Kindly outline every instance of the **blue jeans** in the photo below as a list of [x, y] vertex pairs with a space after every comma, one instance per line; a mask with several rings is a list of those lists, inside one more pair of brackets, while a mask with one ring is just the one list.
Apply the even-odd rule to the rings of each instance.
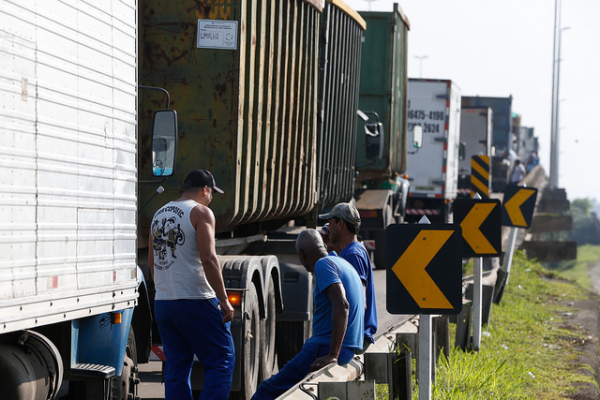
[[218, 298], [202, 300], [155, 300], [155, 314], [166, 358], [165, 373], [165, 400], [193, 400], [190, 379], [194, 353], [204, 368], [204, 381], [200, 399], [228, 399], [232, 381], [233, 372], [235, 364], [235, 353], [233, 340], [230, 329], [230, 323], [224, 324]]
[[[279, 396], [306, 377], [310, 371], [310, 365], [318, 358], [327, 355], [330, 349], [329, 345], [312, 344], [309, 340], [303, 346], [302, 350], [291, 360], [285, 364], [283, 368], [275, 375], [260, 384], [255, 394], [253, 395], [252, 400], [272, 400]], [[338, 358], [338, 365], [344, 365], [350, 362], [354, 356], [354, 350], [343, 347]]]

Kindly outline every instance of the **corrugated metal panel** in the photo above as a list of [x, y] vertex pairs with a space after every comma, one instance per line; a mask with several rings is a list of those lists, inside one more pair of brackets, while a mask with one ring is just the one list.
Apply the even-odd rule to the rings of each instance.
[[386, 177], [392, 177], [394, 173], [402, 173], [406, 168], [406, 143], [407, 83], [407, 38], [409, 27], [408, 21], [396, 3], [393, 12], [360, 12], [367, 24], [362, 54], [359, 108], [364, 111], [376, 111], [385, 128], [385, 158], [372, 164], [361, 150], [365, 148], [364, 124], [359, 121], [357, 141], [357, 168], [360, 172], [359, 180], [379, 179]]
[[0, 208], [6, 217], [0, 235], [0, 309], [2, 332], [47, 323], [96, 312], [96, 306], [109, 310], [117, 302], [134, 304], [136, 282], [136, 84], [136, 13], [135, 0], [94, 2], [78, 1], [65, 2], [57, 1], [30, 2], [0, 1], [0, 119]]
[[[212, 170], [219, 186], [227, 192], [224, 196], [216, 196], [211, 206], [217, 219], [217, 231], [228, 231], [241, 224], [305, 215], [316, 203], [316, 146], [317, 134], [316, 111], [319, 25], [320, 21], [319, 2], [294, 0], [270, 0], [226, 2], [218, 0], [199, 2], [190, 0], [173, 3], [150, 0], [143, 2], [140, 14], [142, 22], [140, 50], [141, 58], [141, 84], [165, 87], [171, 93], [172, 107], [178, 111], [180, 133], [176, 176], [163, 184], [167, 192], [150, 203], [142, 216], [141, 229], [145, 233], [150, 215], [165, 201], [177, 197], [185, 175], [194, 168], [206, 168]], [[196, 48], [198, 20], [238, 21], [237, 50]], [[148, 117], [164, 100], [144, 96], [140, 108], [143, 116]], [[150, 136], [141, 137], [142, 163], [148, 162]], [[150, 197], [153, 187], [141, 187], [141, 202]]]
[[351, 200], [354, 189], [356, 146], [355, 134], [356, 128], [360, 72], [360, 59], [364, 21], [361, 17], [339, 0], [327, 1], [321, 24], [324, 33], [321, 38], [321, 71], [319, 93], [320, 106], [319, 135], [319, 209], [331, 207], [337, 203]]

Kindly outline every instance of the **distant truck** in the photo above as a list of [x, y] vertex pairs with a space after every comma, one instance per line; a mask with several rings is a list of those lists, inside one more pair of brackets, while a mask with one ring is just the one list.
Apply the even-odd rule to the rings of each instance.
[[462, 96], [462, 107], [490, 107], [493, 112], [493, 126], [492, 145], [496, 151], [492, 159], [492, 192], [502, 192], [508, 183], [509, 177], [517, 148], [517, 143], [512, 132], [512, 96], [506, 97], [491, 97], [469, 96]]
[[411, 186], [405, 218], [407, 222], [418, 222], [424, 215], [432, 222], [451, 222], [451, 206], [457, 195], [457, 189], [459, 158], [459, 146], [461, 115], [461, 93], [457, 85], [450, 80], [436, 79], [416, 79], [410, 78], [408, 90], [408, 123], [409, 139], [414, 136], [415, 128], [423, 133], [422, 147], [409, 152], [407, 173], [411, 182]]
[[458, 197], [466, 197], [470, 198], [472, 193], [471, 184], [472, 157], [478, 155], [493, 156], [494, 150], [491, 144], [492, 139], [493, 119], [493, 112], [491, 108], [487, 107], [462, 107], [461, 112], [460, 139], [461, 159], [459, 163]]
[[360, 235], [363, 242], [371, 254], [376, 268], [385, 266], [385, 229], [389, 224], [403, 222], [410, 183], [404, 175], [407, 163], [406, 129], [407, 119], [407, 42], [410, 25], [409, 21], [398, 4], [394, 4], [394, 10], [390, 12], [360, 12], [368, 27], [364, 33], [361, 62], [359, 108], [363, 113], [358, 123], [356, 166], [357, 176], [354, 196], [362, 221]]

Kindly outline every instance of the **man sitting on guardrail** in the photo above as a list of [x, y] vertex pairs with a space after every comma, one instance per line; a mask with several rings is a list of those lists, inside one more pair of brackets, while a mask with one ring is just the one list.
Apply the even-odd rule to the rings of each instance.
[[351, 203], [340, 203], [332, 208], [330, 212], [319, 216], [320, 219], [324, 219], [328, 221], [328, 229], [331, 246], [336, 249], [339, 249], [339, 256], [349, 262], [355, 269], [361, 279], [364, 290], [366, 303], [364, 321], [364, 338], [362, 350], [356, 353], [363, 354], [374, 341], [373, 337], [376, 333], [378, 324], [373, 274], [371, 261], [367, 251], [362, 243], [358, 241], [357, 235], [361, 225], [361, 219], [358, 211]]
[[305, 343], [301, 351], [276, 374], [261, 384], [252, 399], [274, 399], [302, 380], [309, 372], [318, 370], [332, 363], [344, 365], [352, 360], [356, 351], [362, 349], [363, 342], [364, 294], [361, 281], [356, 271], [348, 262], [337, 256], [329, 256], [319, 232], [313, 229], [307, 229], [300, 233], [296, 242], [296, 251], [303, 266], [314, 275], [316, 283], [314, 291], [314, 309], [312, 335]]

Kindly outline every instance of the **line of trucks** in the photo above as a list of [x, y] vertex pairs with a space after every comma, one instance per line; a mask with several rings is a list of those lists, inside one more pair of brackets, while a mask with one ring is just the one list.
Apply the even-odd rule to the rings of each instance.
[[[7, 399], [136, 399], [138, 382], [137, 365], [153, 359], [164, 360], [159, 335], [152, 318], [154, 290], [147, 265], [150, 223], [155, 210], [178, 195], [184, 176], [194, 168], [210, 169], [225, 194], [211, 204], [217, 221], [216, 244], [228, 294], [236, 310], [232, 330], [237, 355], [231, 398], [249, 399], [258, 384], [297, 353], [311, 333], [313, 279], [297, 261], [294, 245], [298, 230], [319, 225], [317, 214], [345, 200], [355, 203], [363, 219], [360, 235], [377, 265], [382, 267], [386, 246], [383, 232], [390, 223], [411, 222], [426, 214], [431, 220], [450, 221], [452, 202], [470, 171], [467, 155], [487, 154], [505, 166], [512, 145], [510, 98], [464, 97], [450, 80], [407, 79], [407, 39], [410, 23], [396, 3], [393, 12], [356, 12], [340, 0], [216, 0], [167, 2], [155, 0], [80, 0], [32, 2], [0, 0], [0, 162], [3, 166], [0, 204], [6, 227], [0, 234], [0, 386]], [[202, 390], [201, 366], [195, 364], [192, 380], [193, 390]]]

